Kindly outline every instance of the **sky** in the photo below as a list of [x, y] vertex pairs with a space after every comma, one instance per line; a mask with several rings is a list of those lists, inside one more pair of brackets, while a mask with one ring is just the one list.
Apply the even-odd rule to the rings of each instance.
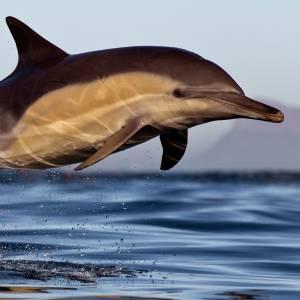
[[[215, 62], [225, 69], [238, 83], [249, 97], [277, 103], [279, 107], [292, 106], [300, 106], [299, 80], [300, 76], [300, 1], [294, 0], [281, 1], [275, 0], [261, 0], [243, 1], [237, 0], [215, 1], [188, 0], [182, 1], [172, 0], [154, 1], [129, 0], [125, 1], [117, 0], [104, 1], [100, 0], [87, 0], [83, 1], [59, 0], [44, 1], [28, 0], [24, 1], [14, 0], [1, 0], [0, 21], [0, 78], [4, 78], [13, 71], [17, 61], [17, 52], [12, 38], [5, 23], [5, 17], [11, 15], [20, 19], [49, 40], [71, 54], [115, 47], [138, 45], [157, 45], [174, 46], [187, 49]], [[204, 151], [219, 139], [233, 125], [229, 120], [200, 126], [191, 130], [190, 151]], [[144, 148], [152, 153], [158, 149], [158, 142], [154, 141]], [[119, 160], [123, 160], [123, 154], [117, 154]], [[131, 160], [130, 155], [126, 159]]]

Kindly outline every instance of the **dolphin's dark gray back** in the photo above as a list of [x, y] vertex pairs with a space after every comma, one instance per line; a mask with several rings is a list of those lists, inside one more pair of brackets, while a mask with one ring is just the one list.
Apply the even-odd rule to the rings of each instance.
[[[4, 122], [1, 127], [1, 133], [11, 129], [28, 108], [32, 104], [42, 96], [52, 91], [69, 85], [88, 82], [120, 73], [131, 72], [147, 72], [179, 79], [188, 85], [200, 85], [204, 87], [225, 90], [235, 90], [243, 94], [241, 89], [229, 75], [218, 66], [194, 53], [181, 49], [169, 47], [141, 46], [120, 48], [70, 55], [42, 37], [22, 22], [12, 17], [7, 17], [7, 23], [16, 43], [19, 59], [17, 66], [13, 73], [0, 82], [0, 114], [9, 121]], [[217, 78], [219, 87], [214, 86]]]

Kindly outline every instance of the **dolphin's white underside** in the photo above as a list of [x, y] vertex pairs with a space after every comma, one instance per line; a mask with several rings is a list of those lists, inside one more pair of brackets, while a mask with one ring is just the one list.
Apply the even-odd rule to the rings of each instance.
[[[173, 89], [180, 83], [172, 79], [158, 75], [140, 72], [131, 72], [116, 75], [86, 83], [70, 85], [44, 95], [31, 105], [8, 136], [3, 137], [0, 141], [0, 167], [11, 168], [51, 168], [82, 161], [99, 149], [103, 143], [129, 121], [147, 115], [153, 117], [153, 122], [162, 120], [155, 120], [157, 113], [161, 116], [163, 112], [170, 115], [170, 108], [164, 98], [171, 94]], [[134, 143], [140, 143], [150, 138], [140, 137], [134, 141], [130, 139], [127, 144]]]

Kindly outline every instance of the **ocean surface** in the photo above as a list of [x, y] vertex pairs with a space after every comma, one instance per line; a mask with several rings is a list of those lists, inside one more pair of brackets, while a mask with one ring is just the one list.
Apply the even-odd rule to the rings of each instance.
[[154, 299], [259, 300], [300, 299], [300, 174], [279, 173], [173, 174], [124, 174], [120, 175], [49, 172], [7, 172], [0, 172], [0, 299]]

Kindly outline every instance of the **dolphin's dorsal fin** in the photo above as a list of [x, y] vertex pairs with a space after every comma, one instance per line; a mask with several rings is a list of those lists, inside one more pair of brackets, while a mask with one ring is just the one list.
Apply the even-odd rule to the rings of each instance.
[[18, 50], [19, 60], [17, 68], [23, 68], [27, 66], [32, 66], [51, 59], [62, 59], [68, 55], [66, 52], [51, 43], [38, 34], [25, 24], [19, 20], [13, 17], [7, 17], [6, 20], [8, 26], [13, 36]]

